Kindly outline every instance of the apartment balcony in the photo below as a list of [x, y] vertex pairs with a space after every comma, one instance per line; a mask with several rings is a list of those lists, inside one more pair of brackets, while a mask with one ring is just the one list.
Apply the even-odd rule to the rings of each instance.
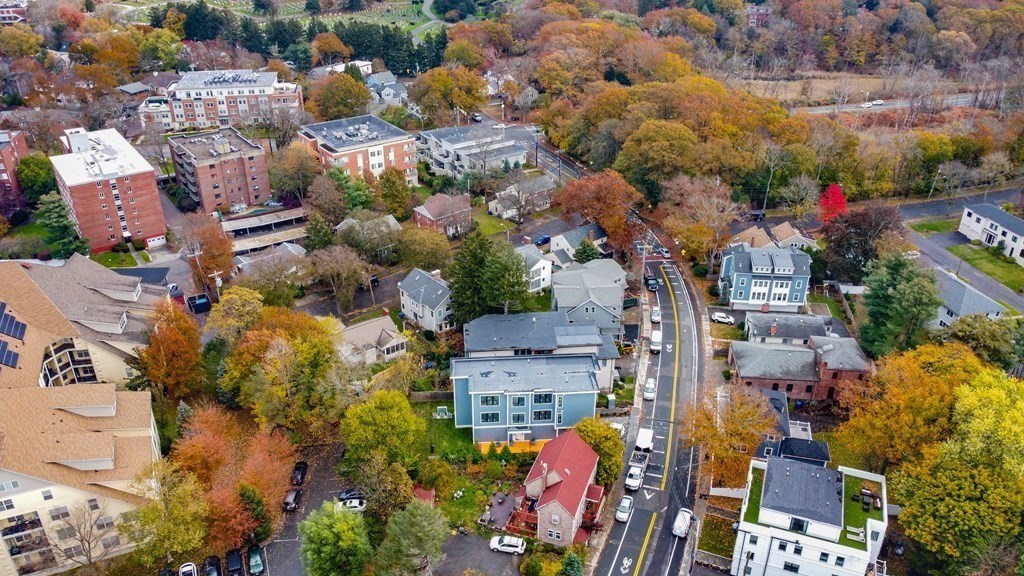
[[65, 351], [74, 349], [75, 345], [73, 341], [67, 341], [60, 344], [52, 348], [52, 356], [57, 356]]
[[869, 567], [866, 573], [866, 576], [886, 576], [886, 571], [887, 569], [886, 562], [881, 560], [877, 560], [873, 565], [869, 565]]
[[92, 366], [91, 358], [74, 358], [74, 356], [71, 360], [71, 364], [76, 367], [87, 366]]
[[37, 560], [18, 566], [18, 576], [25, 576], [46, 570], [55, 568], [59, 565], [56, 558], [51, 550], [40, 552], [41, 557]]
[[9, 553], [12, 558], [35, 551], [49, 548], [50, 542], [45, 536], [41, 534], [29, 540], [17, 542], [9, 539], [4, 539]]
[[37, 514], [32, 514], [33, 518], [20, 522], [11, 524], [5, 527], [0, 530], [0, 536], [5, 538], [12, 535], [24, 533], [35, 530], [41, 530], [43, 526], [41, 520]]

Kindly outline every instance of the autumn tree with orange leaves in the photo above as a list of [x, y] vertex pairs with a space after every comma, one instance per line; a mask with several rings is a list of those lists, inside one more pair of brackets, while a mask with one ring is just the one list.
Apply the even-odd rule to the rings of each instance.
[[150, 334], [150, 344], [138, 351], [138, 366], [149, 385], [160, 396], [166, 398], [182, 398], [199, 389], [203, 382], [204, 372], [201, 350], [200, 329], [194, 318], [188, 314], [176, 303], [166, 300], [159, 304], [153, 317], [153, 324]]
[[569, 183], [556, 194], [554, 203], [563, 208], [563, 218], [569, 220], [574, 215], [578, 215], [589, 221], [596, 222], [606, 231], [611, 242], [619, 247], [628, 245], [632, 239], [626, 217], [628, 210], [642, 202], [643, 196], [618, 173], [610, 170], [606, 170]]
[[700, 447], [716, 486], [742, 487], [745, 483], [751, 456], [765, 436], [773, 432], [777, 423], [767, 398], [756, 389], [732, 386], [708, 391], [702, 401], [691, 406], [683, 419], [684, 424], [683, 435], [692, 445]]

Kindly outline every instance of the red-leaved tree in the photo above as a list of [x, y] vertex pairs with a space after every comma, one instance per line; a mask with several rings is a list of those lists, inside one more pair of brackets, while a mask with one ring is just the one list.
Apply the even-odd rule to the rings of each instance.
[[626, 215], [629, 209], [643, 200], [643, 196], [617, 172], [606, 170], [568, 183], [555, 195], [554, 203], [564, 208], [563, 217], [569, 220], [574, 213], [600, 225], [607, 233], [612, 244], [621, 247], [627, 246], [631, 240], [632, 233], [628, 225]]
[[820, 208], [820, 218], [823, 223], [827, 223], [834, 218], [839, 215], [847, 212], [847, 204], [844, 193], [839, 185], [835, 183], [831, 183], [826, 188], [820, 198], [819, 206]]

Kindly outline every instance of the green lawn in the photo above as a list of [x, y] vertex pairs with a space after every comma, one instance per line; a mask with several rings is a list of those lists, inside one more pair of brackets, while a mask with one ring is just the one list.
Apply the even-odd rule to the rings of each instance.
[[1024, 268], [1013, 262], [1007, 262], [999, 259], [981, 247], [970, 245], [947, 246], [947, 250], [959, 257], [985, 274], [1003, 284], [1012, 290], [1018, 292], [1024, 289]]
[[807, 299], [809, 303], [825, 304], [828, 308], [833, 317], [838, 319], [841, 321], [844, 319], [845, 315], [840, 304], [830, 297], [812, 293], [808, 295]]
[[826, 442], [828, 443], [831, 457], [830, 467], [835, 468], [842, 466], [859, 469], [865, 469], [866, 465], [838, 439], [834, 431], [821, 432], [823, 431], [814, 431], [814, 439]]
[[453, 403], [442, 401], [412, 404], [413, 410], [425, 420], [427, 425], [427, 432], [424, 444], [420, 447], [423, 455], [435, 454], [458, 466], [464, 464], [466, 457], [478, 451], [472, 440], [472, 431], [467, 428], [455, 429], [454, 419], [434, 419], [432, 415], [438, 406], [446, 406], [450, 414], [454, 413]]
[[112, 251], [108, 251], [100, 254], [93, 254], [90, 258], [108, 268], [124, 268], [137, 266], [137, 262], [131, 254], [125, 253], [116, 253]]
[[756, 468], [752, 470], [752, 478], [750, 482], [748, 499], [744, 519], [747, 522], [757, 524], [758, 520], [765, 471], [761, 469]]
[[38, 222], [29, 222], [11, 230], [9, 234], [10, 236], [15, 237], [38, 238], [44, 241], [46, 241], [48, 237], [48, 230]]
[[733, 520], [714, 515], [707, 514], [703, 521], [698, 546], [700, 550], [726, 558], [732, 558], [736, 536], [732, 529]]
[[[883, 510], [876, 510], [872, 505], [865, 513], [860, 502], [854, 502], [852, 498], [854, 494], [859, 494], [862, 488], [867, 488], [877, 494], [881, 491], [879, 484], [847, 474], [844, 479], [843, 510], [843, 521], [846, 526], [866, 529], [868, 519], [879, 521], [883, 520]], [[867, 550], [866, 542], [861, 542], [848, 538], [849, 533], [844, 529], [841, 533], [839, 544], [862, 550]], [[871, 536], [865, 529], [865, 537]]]
[[150, 263], [152, 262], [152, 258], [148, 252], [149, 251], [141, 251], [140, 254], [141, 257], [145, 263]]
[[959, 225], [960, 219], [956, 218], [954, 219], [941, 219], [916, 222], [910, 225], [910, 228], [926, 237], [935, 234], [953, 232], [957, 230]]
[[527, 311], [532, 312], [545, 312], [551, 310], [551, 296], [549, 292], [545, 290], [542, 290], [530, 296], [527, 305]]
[[501, 219], [495, 216], [487, 214], [486, 206], [481, 206], [474, 209], [472, 218], [479, 224], [479, 229], [484, 235], [489, 236], [505, 233], [506, 229], [510, 231], [515, 230], [515, 224]]
[[711, 323], [710, 328], [712, 338], [727, 340], [735, 340], [740, 341], [745, 340], [744, 331], [735, 326], [716, 323]]

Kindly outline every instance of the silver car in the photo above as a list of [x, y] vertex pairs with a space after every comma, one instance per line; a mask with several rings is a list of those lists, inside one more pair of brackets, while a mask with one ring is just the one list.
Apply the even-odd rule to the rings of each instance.
[[683, 538], [687, 536], [693, 520], [693, 514], [691, 510], [684, 508], [680, 508], [673, 523], [672, 530], [673, 535]]
[[633, 508], [634, 501], [633, 497], [627, 495], [622, 498], [619, 505], [616, 510], [615, 515], [616, 521], [623, 522], [627, 522], [630, 518]]
[[662, 319], [661, 308], [654, 306], [651, 311], [651, 322], [655, 324], [661, 323]]
[[714, 322], [731, 325], [735, 325], [735, 318], [727, 314], [720, 312], [715, 312], [711, 314], [711, 320]]
[[655, 378], [648, 378], [645, 383], [643, 387], [642, 394], [644, 400], [652, 401], [656, 399], [656, 394], [657, 390]]

